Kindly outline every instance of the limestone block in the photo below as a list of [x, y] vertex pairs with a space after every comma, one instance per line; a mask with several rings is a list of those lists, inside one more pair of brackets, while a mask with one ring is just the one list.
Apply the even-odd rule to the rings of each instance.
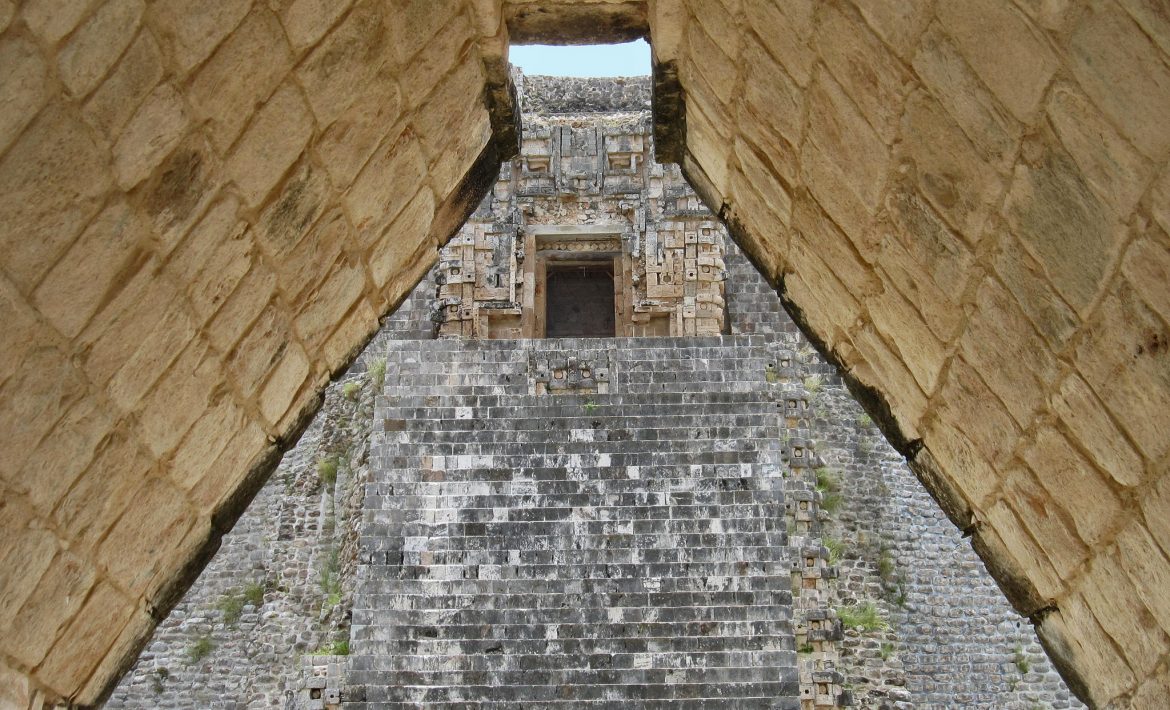
[[0, 234], [0, 249], [5, 255], [5, 270], [9, 277], [24, 290], [31, 290], [100, 207], [111, 180], [106, 167], [109, 163], [108, 153], [95, 142], [84, 125], [62, 104], [49, 104], [0, 160], [0, 222], [4, 227]]
[[[864, 260], [853, 243], [817, 202], [806, 198], [798, 198], [793, 209], [792, 223], [794, 230], [791, 238], [793, 250], [800, 249], [791, 256], [794, 267], [798, 270], [802, 268], [802, 257], [809, 254], [817, 254], [817, 259], [824, 262], [824, 268], [831, 270], [842, 283], [847, 285], [854, 298], [866, 299], [880, 293], [884, 287], [879, 278]], [[843, 324], [849, 324], [853, 321], [839, 321]]]
[[82, 20], [95, 4], [97, 0], [81, 0], [65, 4], [50, 0], [30, 0], [22, 5], [21, 12], [22, 18], [34, 34], [48, 45], [53, 45], [70, 33]]
[[[1103, 552], [1095, 556], [1092, 567], [1082, 581], [1081, 592], [1084, 600], [1099, 620], [1109, 619], [1106, 631], [1117, 643], [1129, 665], [1139, 678], [1150, 675], [1161, 658], [1170, 647], [1170, 640], [1156, 619], [1141, 599], [1137, 586], [1124, 572], [1124, 563], [1111, 554]], [[1142, 580], [1139, 585], [1148, 585], [1151, 580]]]
[[263, 428], [253, 421], [249, 421], [243, 426], [235, 430], [222, 452], [190, 492], [191, 500], [201, 518], [214, 515], [226, 500], [230, 499], [250, 470], [251, 465], [266, 455], [270, 455], [274, 447], [266, 441], [267, 437]]
[[[1047, 346], [1035, 331], [1008, 291], [990, 276], [984, 281], [975, 298], [975, 312], [970, 315], [966, 329], [959, 343], [959, 349], [965, 359], [981, 374], [982, 378], [1003, 403], [1020, 426], [1027, 427], [1038, 408], [1042, 405], [1045, 395], [1057, 372], [1057, 363]], [[1029, 367], [1019, 367], [1021, 362], [1027, 362]]]
[[382, 235], [386, 226], [397, 217], [410, 199], [416, 194], [426, 175], [426, 164], [414, 131], [404, 130], [387, 138], [374, 154], [343, 197], [349, 218], [357, 231], [357, 240], [363, 247]]
[[283, 353], [290, 345], [293, 336], [288, 319], [280, 303], [274, 301], [266, 307], [228, 357], [226, 362], [234, 380], [245, 397], [250, 397], [264, 381], [275, 366], [280, 362]]
[[1096, 314], [1085, 325], [1088, 336], [1079, 343], [1075, 353], [1076, 368], [1148, 459], [1157, 461], [1170, 450], [1170, 440], [1165, 435], [1169, 413], [1157, 393], [1170, 390], [1170, 329], [1140, 298], [1129, 284], [1122, 282], [1117, 285], [1101, 303]]
[[864, 233], [879, 202], [888, 168], [889, 153], [879, 134], [868, 124], [838, 83], [827, 74], [820, 73], [809, 92], [809, 129], [802, 157], [802, 177], [822, 205], [847, 235], [853, 238]]
[[[1022, 523], [1014, 510], [1005, 501], [998, 501], [984, 512], [987, 526], [978, 530], [987, 545], [992, 546], [995, 540], [1002, 544], [1003, 549], [997, 550], [1005, 559], [997, 560], [997, 564], [1010, 564], [1016, 576], [1023, 577], [1034, 587], [1037, 597], [1042, 600], [1052, 600], [1062, 595], [1063, 584], [1047, 559], [1046, 554], [1037, 544]], [[993, 532], [993, 536], [988, 534], [987, 527]]]
[[189, 123], [182, 100], [177, 91], [168, 84], [164, 84], [150, 94], [127, 124], [124, 131], [114, 147], [114, 170], [119, 187], [128, 191], [148, 176], [180, 142]]
[[[912, 189], [892, 189], [885, 202], [885, 212], [893, 226], [884, 239], [882, 250], [908, 254], [912, 263], [940, 290], [948, 293], [954, 300], [965, 290], [970, 279], [974, 260], [971, 251], [924, 198]], [[893, 260], [903, 263], [896, 255], [894, 260], [882, 259], [882, 265], [891, 272]], [[893, 249], [894, 242], [901, 248]]]
[[[1059, 580], [1074, 580], [1083, 570], [1083, 566], [1089, 555], [1089, 549], [1080, 538], [1070, 514], [1055, 501], [1033, 471], [1022, 467], [1014, 467], [1006, 473], [1002, 498], [1022, 523], [1022, 527], [1038, 546], [1041, 562], [1029, 568], [1029, 576], [1041, 591], [1042, 596], [1052, 599], [1062, 596], [1063, 582], [1058, 581], [1048, 585], [1040, 584], [1049, 570], [1054, 571]], [[1000, 532], [1005, 541], [1008, 535]]]
[[396, 80], [386, 68], [373, 77], [367, 87], [347, 110], [339, 115], [314, 144], [314, 150], [336, 185], [341, 186], [350, 185], [369, 158], [388, 136], [398, 136], [401, 132], [401, 97]]
[[69, 626], [56, 642], [46, 660], [36, 671], [35, 676], [37, 680], [58, 692], [69, 694], [85, 682], [102, 659], [105, 651], [109, 649], [111, 636], [119, 633], [132, 618], [145, 629], [149, 617], [122, 593], [106, 582], [100, 582], [93, 590]]
[[366, 272], [359, 260], [344, 254], [332, 265], [332, 269], [315, 290], [307, 292], [293, 324], [300, 339], [310, 351], [317, 351], [343, 315], [349, 312], [354, 303], [361, 297], [366, 286]]
[[82, 24], [60, 51], [57, 58], [58, 75], [70, 93], [76, 97], [87, 95], [114, 64], [125, 49], [133, 40], [145, 9], [144, 0], [106, 0], [89, 19]]
[[932, 25], [923, 37], [919, 51], [914, 55], [913, 64], [914, 70], [971, 141], [977, 152], [1002, 171], [1008, 169], [1015, 156], [1021, 129], [1018, 123], [1000, 105], [965, 61], [956, 47], [937, 25]]
[[750, 219], [756, 224], [787, 225], [792, 222], [792, 201], [777, 170], [768, 160], [768, 154], [745, 141], [737, 140], [735, 146], [735, 154], [741, 170], [734, 173], [729, 197], [742, 221]]
[[133, 502], [132, 495], [154, 464], [136, 439], [124, 429], [118, 429], [103, 441], [98, 454], [74, 485], [66, 492], [62, 491], [60, 500], [53, 512], [53, 521], [61, 532], [70, 542], [70, 548], [77, 554], [88, 552], [104, 535], [110, 527]]
[[[379, 313], [363, 298], [340, 324], [324, 347], [325, 368], [330, 371], [334, 371], [356, 354], [356, 350], [370, 338], [378, 328]], [[389, 305], [397, 302], [394, 300], [389, 300]]]
[[1170, 18], [1167, 14], [1165, 8], [1156, 0], [1120, 0], [1120, 3], [1143, 30], [1159, 47], [1163, 53], [1170, 55]]
[[406, 66], [411, 58], [430, 43], [445, 25], [463, 10], [463, 2], [459, 0], [401, 0], [395, 7], [395, 15], [388, 24], [391, 31], [391, 45], [396, 53], [398, 66]]
[[[912, 306], [937, 339], [944, 343], [949, 342], [957, 335], [963, 324], [963, 313], [957, 301], [961, 299], [963, 278], [957, 278], [953, 287], [943, 290], [934, 280], [921, 278], [931, 259], [944, 260], [950, 255], [945, 252], [932, 253], [929, 234], [912, 237], [900, 228], [888, 228], [882, 222], [874, 233], [883, 239], [877, 260], [887, 287], [896, 289]], [[944, 248], [954, 245], [958, 248], [953, 252], [955, 260], [970, 261], [962, 243], [940, 222], [931, 226], [928, 221], [924, 226], [942, 227], [934, 236], [952, 240], [950, 244], [938, 245]], [[907, 205], [900, 197], [891, 196], [887, 203]], [[910, 196], [916, 202], [918, 196]], [[927, 207], [919, 201], [919, 206]], [[916, 250], [912, 254], [908, 249]]]
[[1038, 430], [1034, 443], [1023, 450], [1022, 456], [1035, 473], [1037, 478], [1053, 497], [1057, 505], [1069, 512], [1079, 535], [1089, 546], [1093, 546], [1111, 532], [1116, 518], [1121, 511], [1120, 501], [1104, 475], [1076, 452], [1071, 443], [1059, 432], [1047, 427]]
[[90, 463], [99, 444], [114, 427], [113, 415], [104, 403], [91, 396], [80, 400], [70, 408], [57, 425], [54, 435], [43, 439], [20, 472], [21, 478], [36, 484], [29, 487], [28, 494], [29, 503], [47, 518], [63, 492], [68, 490]]
[[924, 392], [933, 392], [937, 383], [937, 379], [946, 359], [946, 345], [937, 339], [915, 306], [888, 281], [881, 291], [865, 301], [866, 310], [878, 331], [891, 343]]
[[912, 161], [913, 175], [917, 180], [919, 190], [968, 243], [974, 244], [980, 240], [985, 220], [1003, 189], [1003, 184], [996, 172], [974, 149], [958, 125], [932, 96], [924, 92], [915, 92], [908, 100], [902, 128], [902, 154], [905, 160]]
[[[976, 506], [999, 487], [1001, 476], [996, 469], [1009, 458], [1021, 432], [1008, 412], [983, 382], [975, 369], [960, 357], [952, 360], [941, 390], [931, 399], [938, 417], [925, 429], [927, 446], [944, 471], [948, 471], [969, 501]], [[948, 423], [960, 420], [970, 423], [961, 432], [954, 430]]]
[[1137, 203], [1153, 175], [1154, 167], [1130, 146], [1076, 87], [1066, 84], [1058, 84], [1053, 88], [1047, 108], [1047, 113], [1063, 145], [1078, 165], [1085, 180], [1097, 195], [1110, 204], [1120, 219], [1125, 219]]
[[[308, 160], [303, 160], [282, 187], [281, 191], [260, 217], [258, 227], [251, 232], [272, 258], [278, 271], [283, 271], [284, 262], [289, 254], [311, 230], [333, 197], [326, 173]], [[298, 291], [294, 290], [289, 294], [295, 296]]]
[[829, 4], [824, 6], [819, 16], [815, 45], [818, 53], [843, 90], [886, 144], [892, 143], [896, 135], [904, 98], [912, 79], [902, 64], [868, 28], [857, 11], [850, 6]]
[[739, 73], [736, 61], [738, 53], [738, 42], [728, 45], [722, 45], [708, 33], [708, 25], [721, 23], [696, 21], [689, 22], [685, 31], [684, 43], [691, 61], [688, 63], [698, 75], [702, 76], [712, 93], [711, 97], [724, 105], [729, 105], [733, 101], [736, 82], [728, 80]]
[[[462, 68], [477, 69], [479, 62], [469, 61], [474, 38], [469, 21], [464, 14], [456, 17], [398, 73], [408, 106], [417, 109], [422, 102], [431, 103], [426, 97], [433, 87], [437, 87], [444, 82], [446, 77]], [[457, 114], [448, 115], [448, 120], [456, 120]], [[459, 134], [452, 132], [452, 137]]]
[[211, 393], [207, 408], [188, 432], [174, 453], [170, 475], [172, 480], [183, 490], [191, 490], [208, 471], [213, 462], [221, 455], [232, 434], [245, 428], [247, 422], [243, 411], [235, 402], [231, 393], [220, 388]]
[[143, 402], [139, 420], [144, 442], [156, 457], [162, 458], [171, 452], [201, 413], [207, 409], [209, 397], [214, 388], [220, 386], [222, 381], [222, 365], [218, 357], [210, 351], [201, 338], [193, 340], [168, 371], [152, 389]]
[[36, 587], [6, 630], [6, 646], [12, 656], [28, 667], [34, 667], [42, 661], [64, 625], [69, 622], [80, 608], [96, 579], [96, 572], [93, 565], [66, 551], [60, 551], [52, 560]]
[[[52, 533], [45, 529], [35, 517], [35, 513], [20, 500], [6, 491], [5, 499], [0, 508], [4, 515], [0, 517], [0, 529], [4, 534], [0, 544], [0, 564], [6, 572], [0, 579], [0, 622], [8, 629], [54, 558], [58, 548], [58, 542]], [[2, 638], [0, 642], [6, 652], [14, 651], [8, 638]]]
[[815, 4], [809, 0], [777, 4], [768, 0], [744, 0], [742, 5], [745, 21], [773, 57], [784, 66], [789, 75], [801, 86], [807, 86], [812, 76], [812, 68], [818, 58], [807, 41], [813, 36]]
[[[151, 3], [150, 12], [151, 18], [159, 27], [162, 40], [168, 51], [183, 72], [187, 72], [205, 60], [220, 43], [238, 26], [252, 4], [249, 0], [159, 0]], [[254, 71], [263, 68], [258, 65], [249, 65], [247, 70]]]
[[0, 340], [0, 383], [16, 372], [26, 352], [31, 348], [39, 344], [46, 344], [50, 339], [51, 329], [45, 329], [35, 312], [11, 282], [0, 274], [0, 322], [4, 323], [5, 337]]
[[176, 298], [170, 301], [150, 303], [147, 308], [157, 313], [161, 311], [162, 317], [155, 327], [148, 331], [123, 334], [122, 338], [131, 336], [138, 347], [123, 362], [117, 371], [107, 384], [107, 391], [114, 402], [127, 411], [133, 411], [142, 397], [168, 368], [195, 336], [196, 324], [192, 321], [182, 300]]
[[1052, 409], [1068, 427], [1073, 439], [1083, 447], [1096, 465], [1108, 473], [1118, 483], [1124, 486], [1136, 486], [1143, 480], [1145, 471], [1140, 457], [1113, 421], [1105, 407], [1081, 378], [1073, 374], [1066, 378], [1052, 396], [1050, 405]]
[[765, 151], [768, 161], [779, 175], [790, 184], [794, 183], [797, 175], [798, 153], [796, 146], [801, 144], [803, 128], [802, 123], [804, 96], [799, 88], [764, 50], [756, 40], [750, 38], [744, 41], [743, 62], [758, 69], [758, 75], [753, 73], [753, 80], [744, 83], [742, 100], [737, 103], [738, 112], [737, 121], [743, 136]]
[[1032, 324], [1048, 343], [1054, 352], [1061, 350], [1080, 324], [1080, 320], [1074, 312], [1060, 297], [1046, 278], [1043, 267], [1024, 248], [1017, 238], [1004, 229], [999, 229], [997, 244], [999, 248], [993, 263], [993, 267], [998, 278], [1011, 293]]
[[149, 478], [135, 486], [131, 496], [139, 503], [127, 509], [110, 531], [102, 543], [97, 556], [98, 561], [119, 585], [135, 594], [140, 594], [157, 569], [166, 564], [167, 555], [178, 543], [191, 525], [193, 513], [183, 493], [171, 483], [159, 478]]
[[434, 199], [429, 190], [424, 188], [417, 193], [395, 221], [386, 228], [373, 246], [368, 259], [369, 268], [376, 287], [381, 288], [387, 285], [391, 278], [405, 267], [411, 265], [420, 251], [430, 248], [429, 260], [433, 261], [437, 254], [436, 244], [427, 231], [434, 213]]
[[[447, 195], [439, 194], [439, 190], [453, 191], [469, 168], [469, 160], [478, 155], [487, 144], [491, 135], [490, 118], [477, 97], [481, 94], [484, 79], [482, 71], [477, 62], [465, 62], [448, 75], [417, 111], [412, 126], [421, 138], [422, 146], [427, 157], [428, 173], [437, 198], [441, 203]], [[452, 227], [452, 232], [461, 226], [455, 223]]]
[[305, 384], [311, 369], [309, 359], [300, 345], [293, 341], [282, 353], [279, 361], [274, 367], [272, 374], [259, 396], [259, 405], [262, 415], [271, 423], [283, 429], [286, 424], [283, 420], [290, 409], [297, 409], [293, 404], [295, 399]]
[[213, 345], [222, 352], [229, 352], [248, 329], [250, 325], [271, 300], [276, 290], [276, 277], [262, 262], [256, 262], [206, 328], [206, 335]]
[[157, 248], [160, 256], [168, 254], [188, 231], [200, 218], [219, 192], [221, 168], [219, 159], [202, 132], [194, 132], [189, 135], [154, 172], [152, 176], [140, 188], [144, 197], [143, 206], [152, 219], [158, 243]]
[[[266, 10], [259, 9], [248, 17], [196, 73], [187, 94], [195, 117], [209, 122], [209, 133], [212, 143], [221, 154], [226, 154], [254, 114], [255, 107], [266, 100], [291, 67], [291, 55], [284, 34], [276, 17]], [[295, 124], [290, 123], [290, 130], [295, 130]]]
[[850, 371], [861, 382], [888, 394], [892, 412], [900, 430], [907, 439], [916, 438], [927, 406], [927, 398], [898, 352], [876, 332], [872, 326], [866, 325], [850, 334], [849, 349], [844, 346], [840, 348], [843, 360], [848, 363]]
[[1161, 175], [1155, 181], [1149, 192], [1147, 203], [1154, 218], [1166, 233], [1170, 233], [1170, 164], [1163, 168]]
[[1077, 80], [1096, 106], [1103, 111], [1140, 152], [1154, 160], [1162, 160], [1170, 146], [1170, 134], [1164, 128], [1164, 118], [1170, 111], [1170, 70], [1165, 63], [1165, 58], [1126, 12], [1113, 3], [1094, 2], [1082, 16], [1069, 41], [1070, 67]]
[[194, 283], [207, 264], [212, 261], [217, 250], [225, 244], [238, 241], [247, 224], [239, 219], [240, 206], [239, 201], [233, 196], [228, 195], [216, 201], [184, 237], [167, 263], [166, 271], [172, 275], [177, 283], [184, 285]]
[[157, 43], [150, 33], [142, 32], [127, 51], [115, 68], [85, 104], [84, 115], [87, 120], [110, 139], [114, 140], [120, 135], [121, 130], [143, 100], [163, 77], [163, 58]]
[[109, 678], [113, 677], [123, 669], [129, 667], [140, 651], [143, 638], [154, 627], [154, 622], [147, 612], [138, 607], [132, 614], [130, 621], [117, 636], [111, 635], [115, 639], [112, 645], [101, 658], [99, 663], [82, 688], [78, 691], [76, 698], [78, 702], [93, 705], [103, 698]]
[[148, 265], [147, 241], [149, 237], [149, 228], [144, 217], [123, 201], [114, 203], [100, 214], [43, 280], [32, 296], [32, 302], [44, 317], [66, 337], [73, 338], [81, 331], [96, 311], [115, 297], [134, 274]]
[[1128, 281], [1147, 303], [1166, 320], [1170, 320], [1170, 289], [1166, 289], [1170, 281], [1170, 237], [1152, 227], [1131, 243], [1125, 255], [1122, 266], [1123, 271]]
[[356, 101], [359, 93], [351, 89], [356, 86], [372, 86], [376, 80], [383, 81], [389, 80], [385, 68], [393, 66], [393, 45], [390, 34], [394, 20], [386, 17], [387, 5], [373, 0], [360, 0], [341, 23], [318, 44], [296, 70], [296, 76], [308, 99], [319, 126], [328, 127]]
[[1045, 615], [1036, 627], [1038, 635], [1048, 648], [1052, 648], [1077, 669], [1082, 678], [1093, 678], [1092, 695], [1088, 700], [1093, 704], [1104, 705], [1113, 697], [1132, 688], [1136, 680], [1132, 671], [1119, 654], [1112, 642], [1081, 596], [1073, 594], [1061, 601], [1057, 610]]
[[17, 9], [14, 0], [2, 0], [0, 3], [0, 32], [4, 31], [16, 14]]
[[284, 29], [295, 52], [315, 44], [351, 6], [353, 0], [282, 0], [279, 12]]
[[41, 346], [33, 349], [25, 356], [21, 368], [8, 380], [0, 391], [0, 447], [4, 452], [6, 478], [18, 471], [43, 437], [49, 432], [65, 410], [85, 396], [88, 388], [81, 372], [76, 369], [64, 353], [53, 347]]
[[1170, 671], [1156, 671], [1144, 680], [1135, 693], [1130, 701], [1131, 707], [1141, 710], [1157, 710], [1165, 703], [1165, 699], [1170, 696]]
[[1124, 569], [1126, 574], [1144, 605], [1150, 610], [1157, 621], [1157, 625], [1164, 631], [1170, 630], [1170, 599], [1163, 592], [1170, 584], [1170, 565], [1146, 528], [1136, 519], [1118, 534], [1114, 551], [1109, 555], [1112, 567]]
[[23, 38], [11, 37], [0, 40], [0, 65], [6, 68], [0, 79], [0, 95], [6, 98], [0, 106], [0, 152], [8, 147], [48, 99], [47, 70], [44, 58], [34, 44]]
[[1039, 27], [1063, 33], [1070, 18], [1074, 13], [1069, 10], [1076, 10], [1076, 4], [1070, 0], [1021, 0], [1017, 4]]
[[316, 288], [345, 246], [351, 243], [353, 231], [344, 215], [338, 210], [326, 214], [283, 260], [278, 262], [278, 279], [282, 291], [290, 303], [298, 301], [306, 293]]
[[[1027, 122], [1036, 110], [1042, 95], [1060, 62], [1041, 32], [1013, 5], [989, 0], [974, 0], [970, 2], [944, 2], [937, 9], [938, 20], [975, 71], [1018, 120]], [[996, 37], [995, 42], [989, 42], [988, 37]]]
[[699, 95], [688, 96], [686, 107], [687, 135], [687, 149], [713, 186], [721, 190], [730, 183], [728, 163], [731, 148], [719, 127], [720, 123], [712, 118]]
[[226, 170], [240, 190], [245, 202], [251, 206], [259, 205], [300, 155], [313, 131], [312, 118], [301, 92], [292, 84], [284, 84], [257, 113], [251, 124], [235, 146], [225, 165]]
[[931, 3], [927, 0], [868, 0], [858, 6], [866, 20], [898, 56], [908, 59], [915, 49], [920, 35], [931, 19]]
[[[254, 261], [260, 256], [253, 240], [251, 230], [245, 231], [241, 223], [235, 223], [227, 233], [221, 233], [217, 242], [205, 244], [211, 251], [202, 260], [202, 267], [189, 281], [188, 291], [191, 303], [201, 322], [210, 320], [238, 285], [240, 281], [250, 270]], [[206, 234], [215, 235], [219, 230], [201, 230], [199, 238]], [[191, 254], [197, 247], [192, 241], [192, 251], [184, 251], [183, 255]]]
[[1170, 555], [1170, 476], [1166, 466], [1163, 467], [1151, 476], [1153, 483], [1139, 501], [1141, 507], [1142, 517], [1149, 532], [1162, 549], [1163, 554]]

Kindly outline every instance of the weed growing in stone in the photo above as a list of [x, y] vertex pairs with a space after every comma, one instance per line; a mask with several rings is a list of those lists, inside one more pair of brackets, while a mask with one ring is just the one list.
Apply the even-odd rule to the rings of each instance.
[[338, 460], [336, 456], [328, 456], [318, 460], [317, 465], [318, 476], [322, 483], [328, 486], [332, 486], [336, 482], [338, 467]]
[[341, 574], [340, 551], [335, 547], [329, 550], [322, 565], [320, 572], [320, 582], [322, 590], [326, 597], [325, 602], [328, 607], [336, 606], [341, 601]]
[[798, 649], [798, 653], [803, 654], [811, 654], [815, 650], [811, 643], [803, 643]]
[[151, 677], [151, 684], [153, 692], [157, 695], [162, 693], [165, 688], [165, 682], [170, 676], [169, 670], [165, 667], [160, 667], [155, 670]]
[[587, 414], [592, 415], [597, 409], [599, 405], [591, 399], [587, 399], [583, 405], [584, 409]]
[[828, 564], [835, 565], [839, 563], [843, 555], [844, 549], [844, 543], [834, 538], [824, 538], [822, 542], [825, 547], [829, 550]]
[[900, 607], [904, 607], [907, 599], [907, 581], [904, 573], [897, 569], [896, 562], [890, 549], [883, 544], [880, 549], [878, 561], [878, 573], [882, 583], [883, 599], [892, 604], [896, 604]]
[[253, 582], [246, 585], [243, 592], [243, 596], [246, 602], [257, 608], [261, 606], [263, 602], [264, 592], [264, 585]]
[[226, 625], [231, 626], [235, 626], [239, 621], [246, 602], [242, 593], [232, 590], [222, 596], [216, 606], [223, 614], [223, 620]]
[[192, 665], [198, 663], [208, 656], [215, 647], [209, 635], [206, 634], [196, 639], [187, 649], [187, 661]]
[[813, 374], [806, 377], [803, 381], [803, 386], [809, 394], [815, 395], [821, 391], [824, 385], [823, 377], [817, 374]]
[[816, 481], [816, 490], [822, 494], [821, 509], [831, 514], [837, 511], [840, 507], [842, 500], [840, 493], [840, 483], [836, 474], [824, 467], [815, 469]]
[[865, 428], [872, 426], [873, 422], [871, 417], [865, 413], [861, 413], [857, 418], [856, 422], [858, 427]]
[[1018, 645], [1015, 648], [1013, 661], [1016, 668], [1021, 675], [1026, 675], [1030, 670], [1030, 663], [1022, 646]]
[[883, 661], [887, 660], [895, 653], [895, 645], [891, 642], [883, 642], [880, 647], [879, 654]]
[[865, 631], [886, 630], [890, 628], [889, 622], [885, 619], [872, 600], [849, 606], [837, 608], [836, 612], [843, 625], [848, 628], [861, 628]]
[[372, 360], [368, 367], [369, 376], [375, 392], [381, 391], [384, 384], [387, 365], [387, 361], [385, 357]]
[[348, 640], [339, 640], [325, 644], [316, 651], [313, 655], [324, 655], [347, 656], [350, 652]]
[[345, 398], [352, 401], [356, 401], [358, 399], [360, 392], [360, 386], [357, 382], [351, 381], [343, 384], [342, 389], [342, 393]]

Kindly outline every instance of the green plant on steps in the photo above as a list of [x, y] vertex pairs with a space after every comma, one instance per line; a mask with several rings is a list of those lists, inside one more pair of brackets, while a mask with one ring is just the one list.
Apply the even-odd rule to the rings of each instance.
[[822, 541], [823, 545], [829, 550], [828, 564], [833, 565], [837, 565], [840, 561], [843, 555], [844, 549], [844, 543], [834, 538], [825, 537]]
[[886, 630], [890, 629], [889, 623], [882, 615], [873, 601], [867, 601], [845, 607], [840, 607], [835, 612], [845, 628], [861, 628], [865, 631]]
[[1030, 663], [1026, 654], [1022, 646], [1018, 644], [1015, 648], [1013, 661], [1016, 668], [1021, 675], [1026, 675], [1030, 670]]
[[887, 660], [895, 653], [895, 645], [891, 642], [882, 642], [878, 653], [883, 661]]
[[337, 606], [341, 599], [341, 583], [340, 574], [341, 570], [340, 555], [338, 548], [334, 547], [329, 550], [322, 564], [320, 571], [320, 584], [325, 597], [325, 605], [329, 607]]
[[241, 617], [245, 602], [243, 595], [234, 590], [232, 590], [221, 597], [216, 606], [223, 614], [223, 620], [226, 625], [231, 626], [235, 626]]
[[375, 359], [370, 362], [368, 369], [369, 376], [375, 392], [380, 392], [384, 384], [387, 365], [387, 361], [385, 357]]
[[812, 374], [803, 379], [803, 385], [807, 392], [812, 395], [815, 395], [819, 393], [823, 387], [824, 383], [823, 377], [817, 374]]
[[840, 493], [840, 483], [837, 475], [825, 467], [815, 468], [816, 482], [815, 489], [822, 494], [821, 509], [831, 514], [837, 511], [840, 507], [842, 500]]
[[584, 409], [587, 414], [592, 415], [597, 409], [600, 406], [590, 398], [585, 401], [583, 405]]
[[338, 458], [335, 456], [329, 456], [318, 459], [317, 464], [317, 471], [320, 481], [327, 486], [332, 486], [336, 481], [338, 469]]
[[187, 649], [187, 659], [189, 664], [196, 664], [208, 656], [215, 647], [209, 636], [205, 634], [194, 641]]
[[342, 389], [342, 394], [347, 400], [355, 401], [358, 399], [360, 392], [360, 385], [356, 382], [350, 381], [343, 384]]
[[265, 587], [261, 584], [253, 582], [247, 584], [244, 589], [243, 594], [245, 601], [258, 609], [263, 603]]

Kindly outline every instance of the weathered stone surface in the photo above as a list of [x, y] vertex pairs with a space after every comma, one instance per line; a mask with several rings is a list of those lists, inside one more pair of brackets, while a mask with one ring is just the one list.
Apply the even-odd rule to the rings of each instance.
[[164, 84], [150, 94], [127, 124], [118, 142], [114, 147], [114, 170], [118, 185], [128, 191], [148, 176], [180, 142], [189, 123], [181, 97], [172, 86]]
[[301, 92], [293, 84], [284, 84], [257, 114], [227, 160], [225, 168], [241, 191], [244, 202], [251, 206], [259, 205], [301, 153], [312, 134], [312, 120]]
[[0, 64], [6, 68], [0, 79], [0, 94], [6, 99], [0, 107], [0, 152], [16, 139], [22, 130], [50, 96], [45, 82], [47, 67], [43, 56], [34, 44], [22, 38], [5, 38], [0, 41]]
[[[208, 57], [224, 38], [233, 32], [247, 13], [251, 3], [247, 0], [162, 0], [151, 3], [150, 14], [159, 27], [162, 40], [167, 47], [169, 53], [183, 71], [189, 71]], [[260, 69], [259, 65], [249, 65], [252, 70]]]
[[80, 26], [58, 54], [57, 63], [58, 72], [68, 91], [74, 96], [83, 96], [89, 93], [112, 66], [133, 39], [145, 8], [144, 0], [109, 0], [100, 5], [94, 14]]

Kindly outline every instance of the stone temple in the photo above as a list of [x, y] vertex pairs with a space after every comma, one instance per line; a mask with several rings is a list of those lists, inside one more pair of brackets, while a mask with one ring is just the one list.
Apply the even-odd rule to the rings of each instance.
[[158, 632], [106, 707], [228, 707], [345, 708], [420, 707], [987, 708], [1080, 707], [1043, 656], [1032, 629], [1007, 605], [985, 569], [791, 321], [777, 297], [674, 167], [655, 161], [648, 78], [580, 80], [516, 75], [526, 135], [520, 156], [503, 164], [494, 187], [350, 373], [332, 388], [326, 407], [241, 520], [198, 583]]
[[[501, 164], [520, 156], [525, 138], [508, 57], [512, 44], [611, 43], [646, 37], [652, 49], [651, 121], [656, 161], [678, 167], [803, 333], [985, 565], [1013, 609], [1026, 618], [1071, 693], [1097, 708], [1165, 708], [1170, 687], [1170, 300], [1170, 19], [1157, 0], [199, 0], [0, 0], [0, 541], [0, 705], [96, 705], [110, 694], [323, 406], [331, 382], [344, 375], [499, 180]], [[604, 269], [549, 261], [544, 277], [545, 329], [575, 322], [571, 292], [601, 298]], [[614, 273], [614, 326], [674, 328], [640, 293], [662, 261]], [[512, 295], [486, 299], [468, 328], [516, 327], [488, 313]], [[588, 188], [571, 134], [567, 178]], [[335, 447], [350, 429], [345, 423], [321, 433]], [[735, 336], [729, 281], [723, 327]], [[293, 541], [303, 520], [291, 515], [282, 534]], [[1022, 642], [1020, 668], [1037, 668]], [[288, 548], [290, 569], [307, 549]]]

